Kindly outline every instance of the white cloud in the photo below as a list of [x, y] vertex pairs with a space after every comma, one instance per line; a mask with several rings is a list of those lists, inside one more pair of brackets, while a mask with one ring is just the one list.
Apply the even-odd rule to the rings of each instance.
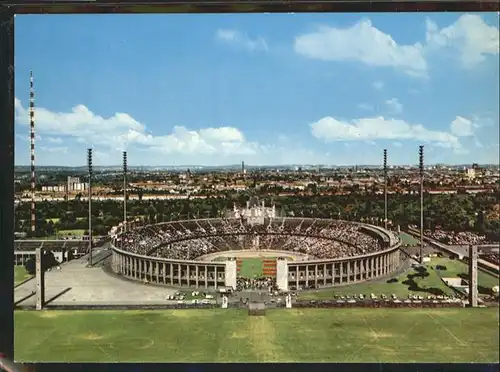
[[[64, 135], [82, 144], [89, 144], [115, 150], [121, 150], [130, 147], [147, 147], [156, 153], [167, 154], [173, 153], [186, 154], [211, 154], [226, 155], [253, 154], [259, 151], [263, 151], [264, 147], [256, 143], [248, 142], [241, 131], [233, 127], [206, 128], [198, 130], [190, 130], [182, 126], [174, 126], [170, 134], [164, 135], [152, 135], [144, 125], [126, 113], [117, 113], [107, 119], [95, 114], [83, 105], [78, 105], [69, 112], [53, 112], [41, 107], [37, 107], [36, 118], [36, 128], [38, 132], [57, 136]], [[29, 116], [27, 111], [17, 98], [15, 102], [16, 114], [16, 122], [20, 125], [28, 125]], [[58, 137], [48, 137], [47, 142], [54, 144], [62, 144], [62, 139]]]
[[317, 31], [301, 35], [295, 38], [294, 48], [297, 53], [309, 58], [327, 61], [359, 61], [371, 66], [399, 68], [410, 75], [425, 76], [427, 71], [427, 64], [424, 57], [422, 45], [418, 43], [411, 45], [401, 45], [396, 42], [391, 35], [384, 33], [373, 26], [371, 20], [363, 19], [349, 28], [321, 27]]
[[397, 114], [398, 114], [402, 113], [403, 109], [403, 105], [401, 104], [397, 98], [393, 98], [385, 101], [386, 104], [389, 108], [392, 113]]
[[440, 147], [449, 148], [456, 150], [460, 149], [461, 145], [458, 138], [450, 133], [439, 131], [429, 130], [419, 124], [412, 124], [408, 123], [403, 120], [391, 119], [386, 119], [383, 117], [363, 118], [350, 121], [343, 121], [330, 117], [325, 117], [316, 122], [310, 124], [311, 131], [313, 136], [326, 142], [343, 141], [391, 140], [416, 140], [426, 142], [431, 142]]
[[267, 51], [268, 47], [267, 43], [265, 39], [261, 37], [253, 39], [247, 35], [235, 30], [223, 29], [218, 29], [215, 36], [218, 41], [229, 44], [235, 47], [242, 48], [248, 51]]
[[463, 66], [469, 68], [473, 67], [484, 60], [486, 55], [499, 55], [499, 28], [486, 24], [481, 16], [477, 15], [466, 14], [462, 16], [450, 26], [439, 29], [436, 23], [429, 19], [426, 22], [426, 41], [429, 48], [440, 50], [445, 47], [453, 50], [459, 54]]
[[[319, 28], [315, 31], [297, 36], [294, 42], [294, 48], [297, 53], [308, 58], [326, 61], [358, 61], [370, 66], [395, 68], [413, 76], [427, 77], [428, 67], [427, 58], [430, 51], [442, 52], [447, 49], [457, 51], [464, 67], [470, 68], [483, 61], [487, 55], [499, 55], [499, 29], [486, 23], [481, 16], [467, 14], [461, 16], [452, 24], [439, 30], [437, 23], [429, 19], [426, 22], [426, 34], [422, 36], [422, 42], [404, 45], [395, 41], [393, 36], [376, 28], [369, 19], [363, 19], [348, 28], [340, 28], [325, 26]], [[384, 85], [374, 86], [379, 91]]]
[[467, 119], [460, 116], [456, 116], [456, 117], [452, 122], [450, 126], [451, 133], [458, 137], [465, 137], [472, 136], [474, 131], [473, 130], [475, 126], [473, 122]]
[[379, 91], [383, 89], [385, 84], [383, 83], [385, 82], [380, 81], [376, 81], [372, 83], [372, 87], [373, 85], [374, 89], [379, 90]]

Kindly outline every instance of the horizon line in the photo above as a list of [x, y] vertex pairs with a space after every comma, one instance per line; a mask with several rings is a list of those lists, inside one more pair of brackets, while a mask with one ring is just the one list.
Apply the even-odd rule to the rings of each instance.
[[[257, 164], [251, 165], [245, 164], [245, 169], [255, 167], [288, 167], [292, 166], [325, 167], [325, 168], [332, 167], [360, 166], [373, 167], [382, 167], [382, 164], [323, 164], [301, 163], [285, 163], [283, 164]], [[214, 165], [198, 164], [162, 165], [134, 165], [128, 164], [128, 167], [148, 167], [152, 168], [171, 167], [236, 167], [241, 168], [241, 164], [216, 164]], [[429, 163], [424, 166], [458, 166], [471, 165], [475, 163]], [[53, 165], [38, 164], [37, 167], [54, 167], [77, 168], [87, 167], [87, 165]], [[413, 164], [405, 163], [398, 164], [394, 164], [388, 165], [388, 167], [401, 166], [414, 166], [418, 167], [418, 163]], [[122, 168], [123, 164], [111, 165], [94, 165], [95, 168], [100, 167], [105, 167]], [[14, 167], [30, 167], [30, 164], [15, 164]], [[484, 163], [478, 165], [491, 166], [496, 165], [493, 163]]]

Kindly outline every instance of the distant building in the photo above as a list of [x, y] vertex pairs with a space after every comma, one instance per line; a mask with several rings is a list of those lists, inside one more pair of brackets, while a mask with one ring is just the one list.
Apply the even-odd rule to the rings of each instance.
[[475, 167], [471, 168], [466, 168], [465, 172], [466, 176], [469, 180], [472, 180], [476, 178], [476, 172], [477, 168], [473, 168]]
[[234, 218], [240, 218], [245, 219], [247, 223], [252, 224], [264, 224], [264, 218], [276, 218], [276, 209], [274, 204], [272, 207], [266, 207], [264, 201], [260, 204], [258, 198], [254, 196], [246, 203], [246, 208], [238, 208], [234, 204], [233, 211], [229, 212], [229, 217]]
[[88, 183], [84, 183], [80, 182], [80, 177], [74, 177], [68, 176], [66, 184], [60, 185], [46, 185], [41, 188], [42, 192], [66, 192], [83, 191], [88, 189]]

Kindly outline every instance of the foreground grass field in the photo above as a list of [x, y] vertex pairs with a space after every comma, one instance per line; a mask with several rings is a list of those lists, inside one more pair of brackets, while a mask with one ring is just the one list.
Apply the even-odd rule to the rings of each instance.
[[265, 317], [249, 317], [244, 310], [179, 310], [157, 311], [15, 311], [15, 358], [19, 361], [77, 361], [122, 362], [157, 361], [207, 362], [297, 361], [354, 362], [499, 362], [498, 309], [310, 309], [268, 310]]
[[14, 285], [16, 285], [22, 282], [27, 279], [31, 278], [32, 277], [26, 270], [24, 266], [14, 266]]

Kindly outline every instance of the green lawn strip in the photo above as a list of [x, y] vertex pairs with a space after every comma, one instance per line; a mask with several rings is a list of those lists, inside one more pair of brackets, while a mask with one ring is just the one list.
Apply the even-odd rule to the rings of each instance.
[[417, 245], [419, 241], [409, 234], [405, 232], [400, 232], [399, 236], [400, 236], [403, 245], [408, 245], [412, 246]]
[[32, 275], [28, 274], [24, 266], [14, 266], [14, 285], [16, 285], [32, 277]]
[[263, 262], [261, 258], [248, 258], [244, 257], [246, 258], [241, 258], [241, 268], [238, 274], [238, 276], [249, 278], [257, 277], [261, 277], [263, 274]]
[[451, 295], [454, 293], [441, 279], [435, 270], [429, 268], [433, 265], [428, 265], [427, 269], [428, 277], [413, 276], [413, 280], [416, 286], [409, 285], [408, 281], [410, 280], [408, 276], [419, 275], [415, 269], [411, 269], [404, 273], [397, 276], [397, 282], [388, 283], [387, 279], [364, 283], [340, 286], [327, 289], [323, 289], [315, 291], [308, 291], [300, 294], [300, 298], [305, 299], [323, 299], [332, 298], [334, 294], [341, 295], [349, 295], [358, 294], [368, 295], [373, 293], [379, 296], [382, 294], [389, 295], [394, 294], [400, 298], [405, 298], [410, 294], [426, 296], [442, 291], [445, 295]]
[[75, 229], [71, 230], [58, 230], [58, 235], [70, 235], [79, 236], [84, 234], [85, 230], [83, 229]]
[[[468, 271], [468, 265], [462, 261], [456, 260], [452, 260], [444, 258], [433, 258], [431, 263], [441, 277], [446, 278], [450, 277], [453, 278], [461, 277], [462, 278], [468, 280], [469, 276]], [[478, 269], [478, 275], [477, 273], [478, 283], [478, 290], [480, 294], [490, 294], [491, 288], [499, 285], [499, 279], [493, 276]], [[436, 266], [442, 266], [446, 268], [446, 270], [442, 270], [436, 269]]]
[[254, 361], [303, 362], [498, 362], [498, 309], [477, 309], [308, 309], [268, 310], [265, 317], [249, 317], [245, 310], [222, 310], [104, 311], [15, 311], [15, 358], [20, 361], [145, 362], [250, 362]]

